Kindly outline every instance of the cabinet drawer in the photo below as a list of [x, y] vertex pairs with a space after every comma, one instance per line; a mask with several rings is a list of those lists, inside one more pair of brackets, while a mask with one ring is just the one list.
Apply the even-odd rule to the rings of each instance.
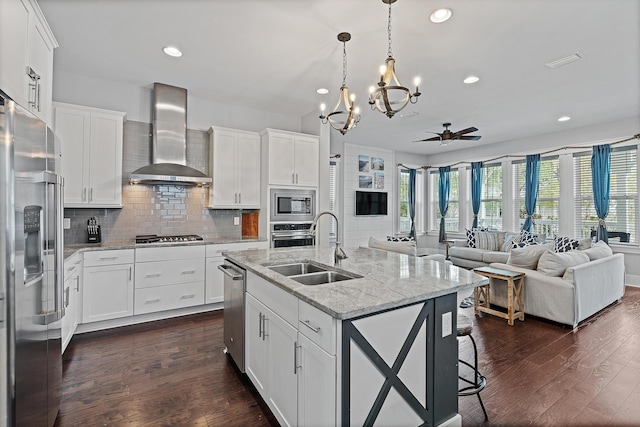
[[137, 315], [198, 305], [204, 304], [204, 284], [200, 282], [139, 289], [135, 289], [134, 315]]
[[74, 275], [78, 270], [81, 266], [82, 262], [82, 257], [77, 254], [67, 259], [64, 263], [64, 275], [65, 279]]
[[136, 263], [135, 276], [135, 289], [159, 286], [171, 285], [183, 283], [198, 282], [204, 283], [205, 267], [204, 257], [197, 259], [192, 259]]
[[298, 320], [298, 298], [291, 294], [279, 288], [275, 285], [252, 273], [247, 270], [246, 277], [246, 291], [293, 326], [297, 328]]
[[331, 355], [336, 355], [336, 320], [328, 314], [299, 299], [299, 319], [298, 330], [304, 335]]
[[136, 248], [136, 262], [161, 261], [183, 259], [204, 258], [205, 254], [205, 245], [192, 245], [190, 246], [151, 247], [149, 248]]
[[107, 265], [134, 263], [134, 249], [125, 249], [123, 250], [115, 250], [93, 251], [84, 253], [84, 267], [100, 266]]
[[254, 249], [267, 249], [269, 246], [269, 242], [265, 241], [249, 241], [247, 242], [232, 243], [218, 244], [210, 244], [206, 246], [206, 257], [222, 257], [222, 251], [236, 251]]

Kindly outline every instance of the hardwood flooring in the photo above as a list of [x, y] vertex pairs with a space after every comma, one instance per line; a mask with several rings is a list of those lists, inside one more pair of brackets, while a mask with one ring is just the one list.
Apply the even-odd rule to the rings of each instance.
[[[207, 313], [75, 336], [64, 356], [63, 396], [56, 427], [84, 426], [269, 426], [277, 423], [248, 380], [222, 352], [223, 313]], [[475, 318], [473, 334], [480, 352], [480, 368], [487, 378], [487, 387], [481, 394], [489, 416], [487, 423], [475, 396], [461, 397], [458, 403], [464, 426], [533, 426], [640, 425], [640, 288], [628, 287], [623, 299], [580, 325], [576, 330], [527, 316], [524, 321], [508, 327], [507, 321], [484, 313]], [[462, 339], [459, 344], [463, 357], [470, 356], [470, 341]]]

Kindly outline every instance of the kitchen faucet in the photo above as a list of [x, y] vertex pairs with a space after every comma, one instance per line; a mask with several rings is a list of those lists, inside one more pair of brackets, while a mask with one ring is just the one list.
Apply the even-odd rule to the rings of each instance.
[[316, 228], [318, 220], [322, 215], [327, 214], [333, 216], [336, 221], [336, 242], [334, 254], [334, 263], [339, 263], [343, 259], [349, 258], [341, 248], [340, 249], [340, 244], [337, 240], [339, 236], [339, 221], [335, 214], [330, 211], [323, 211], [318, 214], [314, 219], [312, 224], [308, 231], [309, 235], [314, 236], [316, 235]]

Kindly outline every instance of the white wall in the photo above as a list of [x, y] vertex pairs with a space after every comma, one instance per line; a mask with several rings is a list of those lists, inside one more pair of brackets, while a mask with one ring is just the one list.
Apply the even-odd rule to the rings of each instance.
[[[379, 149], [371, 147], [345, 143], [343, 159], [343, 174], [344, 180], [343, 203], [344, 245], [350, 247], [367, 246], [370, 235], [381, 239], [393, 234], [397, 207], [396, 198], [397, 191], [396, 186], [396, 180], [397, 170], [394, 152], [390, 150]], [[384, 188], [377, 191], [386, 191], [388, 195], [388, 216], [355, 216], [355, 191], [359, 189], [359, 175], [366, 175], [373, 176], [373, 172], [359, 172], [359, 155], [371, 157], [379, 157], [384, 159], [384, 171], [378, 171], [384, 173]], [[369, 190], [375, 191], [377, 189], [373, 188]], [[370, 189], [361, 189], [365, 191]]]
[[[91, 77], [78, 75], [62, 71], [56, 71], [53, 90], [53, 97], [55, 101], [126, 112], [128, 120], [151, 123], [152, 90], [154, 81], [143, 86], [99, 79]], [[258, 132], [266, 128], [272, 128], [297, 132], [301, 132], [301, 118], [296, 116], [287, 116], [270, 112], [250, 109], [223, 104], [188, 96], [188, 102], [187, 125], [189, 129], [208, 130], [211, 125]]]

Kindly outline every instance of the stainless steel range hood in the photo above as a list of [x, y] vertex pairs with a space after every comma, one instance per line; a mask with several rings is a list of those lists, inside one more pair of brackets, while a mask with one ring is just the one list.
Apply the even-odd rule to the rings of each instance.
[[138, 169], [130, 174], [130, 182], [135, 183], [144, 183], [149, 184], [168, 183], [176, 185], [209, 185], [213, 180], [205, 174], [193, 168], [186, 166], [187, 106], [187, 89], [158, 83], [154, 83], [153, 97], [152, 142], [152, 164]]

